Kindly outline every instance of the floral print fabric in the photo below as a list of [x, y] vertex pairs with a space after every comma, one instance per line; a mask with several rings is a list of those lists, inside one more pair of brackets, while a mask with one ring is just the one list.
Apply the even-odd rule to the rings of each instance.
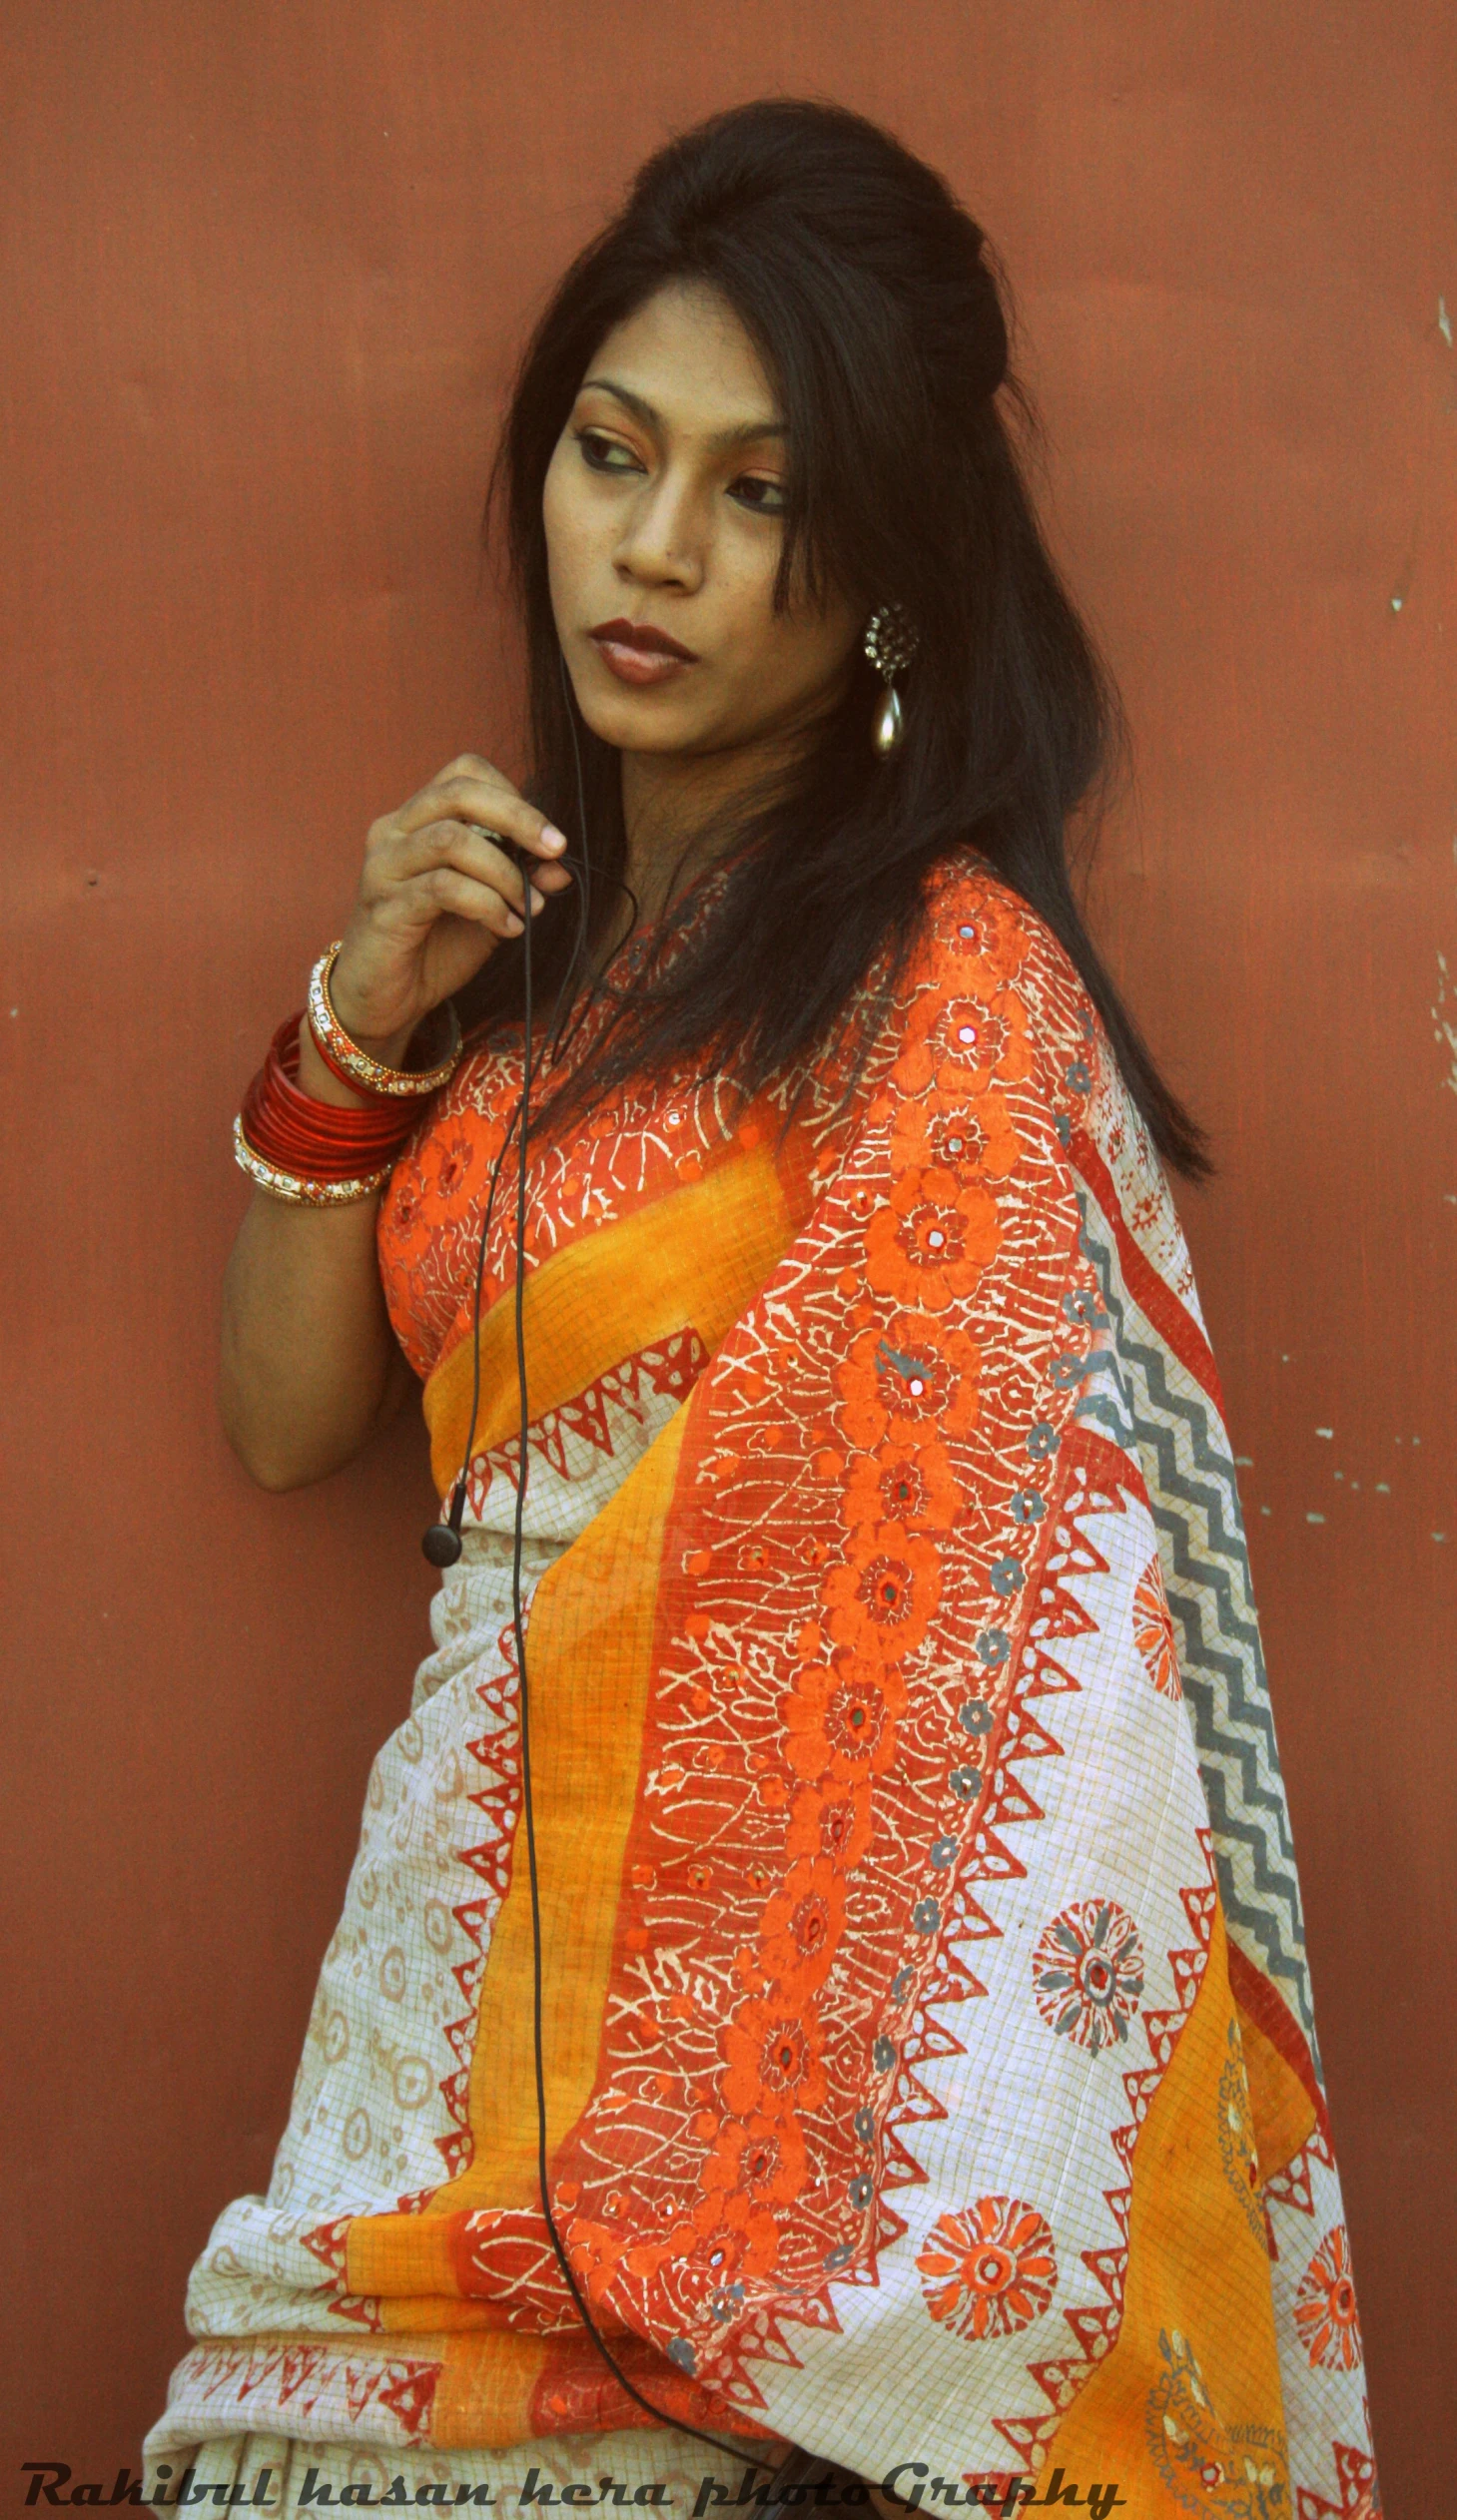
[[[1014, 2472], [1122, 2477], [1138, 2511], [1329, 2512], [1373, 2490], [1355, 2323], [1283, 1807], [1218, 1389], [1173, 1203], [1078, 977], [1040, 921], [974, 864], [936, 879], [922, 947], [849, 1101], [828, 1057], [781, 1128], [790, 1087], [741, 1109], [721, 1084], [637, 1086], [532, 1158], [526, 1298], [553, 1330], [528, 1450], [528, 1669], [542, 1757], [551, 2205], [580, 2288], [666, 2420], [793, 2441], [877, 2479], [908, 2463], [975, 2484]], [[482, 2452], [639, 2419], [583, 2331], [552, 2254], [536, 2185], [520, 1863], [520, 1711], [506, 1569], [517, 1465], [509, 1390], [470, 1462], [466, 1560], [444, 1581], [410, 1719], [380, 1755], [362, 1847], [270, 2194], [227, 2208], [193, 2279], [193, 2336], [153, 2451], [246, 2432]], [[395, 1176], [380, 1228], [385, 1285], [398, 1334], [423, 1374], [442, 1490], [453, 1474], [484, 1177], [509, 1119], [520, 1054], [507, 1042], [462, 1068]], [[484, 1253], [482, 1341], [512, 1296], [511, 1200], [501, 1199]]]

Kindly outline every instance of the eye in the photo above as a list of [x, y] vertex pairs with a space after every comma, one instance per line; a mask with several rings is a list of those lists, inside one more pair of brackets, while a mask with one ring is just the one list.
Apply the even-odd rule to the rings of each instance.
[[776, 515], [784, 513], [787, 503], [784, 483], [776, 477], [744, 474], [730, 484], [729, 495], [757, 514]]
[[575, 432], [583, 459], [590, 468], [599, 472], [621, 473], [642, 468], [630, 448], [621, 441], [593, 428], [582, 428]]

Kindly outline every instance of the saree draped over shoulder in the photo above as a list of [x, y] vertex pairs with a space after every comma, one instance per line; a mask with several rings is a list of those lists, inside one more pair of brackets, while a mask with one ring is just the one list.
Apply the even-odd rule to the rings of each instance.
[[[527, 1663], [544, 1974], [543, 2049], [550, 2201], [577, 2279], [621, 2368], [661, 2414], [745, 2447], [792, 2442], [932, 2511], [1027, 2477], [1048, 2502], [1115, 2485], [1132, 2515], [1350, 2516], [1377, 2510], [1350, 2263], [1314, 2035], [1297, 1885], [1219, 1386], [1169, 1189], [1079, 977], [1039, 918], [976, 861], [936, 877], [926, 931], [847, 1105], [834, 1057], [817, 1065], [784, 1133], [788, 1086], [744, 1107], [713, 1084], [633, 1086], [532, 1154], [524, 1306], [530, 1429], [524, 1526]], [[486, 1251], [464, 1558], [442, 1577], [410, 1713], [380, 1752], [269, 2191], [225, 2209], [192, 2275], [188, 2350], [147, 2449], [174, 2467], [255, 2441], [338, 2478], [714, 2471], [715, 2453], [649, 2421], [586, 2335], [553, 2255], [538, 2193], [532, 1966], [510, 1573], [518, 1417], [509, 1157]], [[395, 1329], [419, 1371], [441, 1495], [462, 1460], [475, 1366], [469, 1300], [487, 1176], [520, 1083], [519, 1033], [466, 1061], [396, 1168], [380, 1220], [381, 1267]]]

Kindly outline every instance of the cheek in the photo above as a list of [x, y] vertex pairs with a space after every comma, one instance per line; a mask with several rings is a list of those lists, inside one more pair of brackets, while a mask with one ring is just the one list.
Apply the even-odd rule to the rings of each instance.
[[776, 541], [771, 547], [767, 537], [758, 546], [726, 554], [725, 582], [731, 589], [737, 635], [735, 643], [745, 680], [760, 689], [772, 688], [785, 698], [804, 698], [833, 685], [844, 672], [858, 640], [860, 614], [842, 598], [833, 597], [824, 611], [807, 611], [802, 597], [781, 614], [773, 609], [780, 553]]
[[773, 610], [779, 553], [768, 537], [738, 549], [730, 535], [714, 554], [715, 617], [722, 626], [724, 659], [731, 662], [735, 681], [761, 697], [769, 690], [783, 691], [805, 680], [809, 640], [803, 622]]
[[784, 690], [806, 695], [824, 690], [836, 684], [847, 670], [856, 644], [856, 624], [853, 617], [808, 619], [791, 615], [771, 619], [765, 637], [765, 661]]
[[575, 600], [599, 554], [596, 547], [602, 538], [602, 526], [593, 513], [591, 501], [581, 496], [581, 485], [559, 449], [550, 464], [543, 487], [542, 512], [551, 594], [559, 625], [574, 615]]

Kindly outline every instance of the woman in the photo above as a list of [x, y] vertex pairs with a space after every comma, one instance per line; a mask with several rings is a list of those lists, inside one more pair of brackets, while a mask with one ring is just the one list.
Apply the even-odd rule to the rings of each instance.
[[444, 1573], [409, 1718], [383, 1747], [269, 2194], [226, 2209], [193, 2275], [190, 2350], [149, 2443], [153, 2489], [308, 2500], [823, 2501], [1062, 2505], [1251, 2515], [1374, 2509], [1354, 2300], [1313, 2035], [1292, 1859], [1217, 1382], [1161, 1160], [1195, 1178], [1209, 1166], [1092, 949], [1067, 881], [1065, 825], [1094, 794], [1117, 724], [1112, 696], [1041, 543], [1001, 412], [1008, 335], [980, 232], [929, 170], [850, 114], [784, 101], [727, 113], [662, 152], [560, 287], [522, 365], [501, 461], [530, 658], [535, 754], [529, 796], [469, 755], [371, 830], [357, 908], [244, 1105], [238, 1151], [260, 1185], [229, 1269], [223, 1398], [234, 1447], [269, 1488], [318, 1480], [355, 1455], [420, 1375], [443, 1516], [427, 1544]]

